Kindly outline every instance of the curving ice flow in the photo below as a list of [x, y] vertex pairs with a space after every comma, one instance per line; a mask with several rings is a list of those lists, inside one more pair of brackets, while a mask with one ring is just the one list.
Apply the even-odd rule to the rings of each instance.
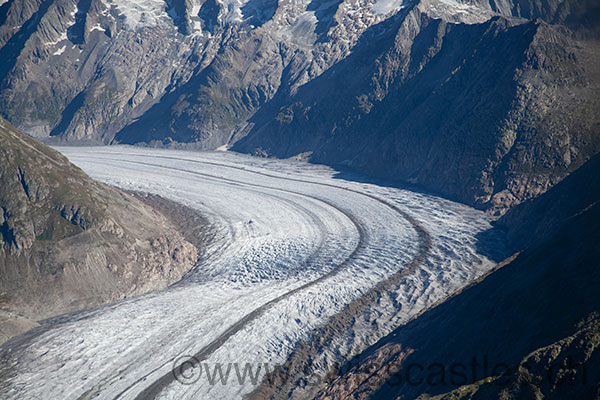
[[[352, 355], [424, 309], [491, 269], [495, 264], [478, 252], [477, 234], [490, 229], [490, 221], [483, 213], [429, 194], [343, 179], [330, 168], [289, 161], [263, 159], [223, 152], [191, 152], [120, 147], [70, 148], [58, 149], [91, 176], [118, 187], [159, 194], [197, 209], [207, 216], [218, 237], [205, 249], [196, 267], [182, 281], [162, 291], [122, 301], [90, 311], [64, 316], [43, 324], [41, 328], [10, 341], [1, 348], [0, 391], [7, 398], [73, 399], [84, 398], [199, 398], [232, 399], [251, 391], [255, 384], [248, 380], [215, 385], [200, 377], [188, 386], [172, 378], [171, 370], [184, 355], [194, 355], [208, 366], [233, 364], [283, 364], [297, 342], [309, 338], [312, 331], [327, 324], [331, 317], [350, 312], [345, 307], [409, 266], [413, 266], [359, 315], [352, 315], [352, 336], [342, 329], [335, 338], [335, 348], [323, 349], [327, 361]], [[492, 233], [487, 240], [499, 240]]]

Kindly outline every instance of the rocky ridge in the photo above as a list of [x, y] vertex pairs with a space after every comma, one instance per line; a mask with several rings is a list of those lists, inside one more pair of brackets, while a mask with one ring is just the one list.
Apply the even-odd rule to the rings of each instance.
[[[57, 152], [22, 134], [4, 120], [0, 120], [0, 205], [0, 303], [2, 324], [0, 328], [0, 339], [4, 340], [25, 328], [33, 326], [34, 322], [60, 314], [79, 310], [164, 287], [179, 280], [196, 262], [199, 249], [184, 238], [171, 219], [128, 194], [94, 181]], [[197, 221], [197, 225], [203, 225], [206, 221]]]

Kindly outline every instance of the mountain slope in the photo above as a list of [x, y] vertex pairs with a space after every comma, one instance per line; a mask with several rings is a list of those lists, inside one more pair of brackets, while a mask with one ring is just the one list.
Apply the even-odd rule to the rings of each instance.
[[600, 150], [600, 81], [598, 73], [599, 53], [596, 44], [584, 44], [570, 39], [564, 29], [541, 22], [527, 22], [495, 18], [484, 23], [471, 25], [455, 24], [432, 18], [419, 5], [402, 18], [381, 23], [346, 59], [303, 87], [295, 94], [264, 108], [252, 118], [256, 126], [232, 149], [282, 157], [306, 154], [310, 161], [347, 165], [377, 175], [413, 181], [451, 197], [498, 214], [515, 204], [544, 192]]
[[[597, 267], [600, 254], [596, 241], [600, 234], [600, 209], [598, 201], [597, 159], [582, 168], [578, 175], [567, 178], [550, 191], [522, 207], [529, 210], [537, 224], [529, 228], [531, 232], [543, 232], [532, 241], [520, 243], [529, 247], [500, 265], [499, 269], [445, 302], [421, 315], [382, 340], [345, 368], [316, 398], [338, 399], [347, 396], [363, 399], [415, 398], [458, 399], [527, 399], [596, 398], [600, 389], [598, 374], [600, 370], [600, 335], [598, 320], [600, 309], [600, 272]], [[576, 206], [564, 208], [558, 228], [553, 222], [556, 218], [551, 207], [567, 194], [573, 196], [572, 186], [585, 181], [588, 185], [578, 189], [595, 195], [583, 196]], [[510, 234], [519, 238], [525, 228], [508, 214], [504, 223]], [[555, 226], [551, 230], [537, 228]], [[409, 370], [416, 373], [409, 377]], [[545, 204], [551, 208], [540, 208]]]
[[599, 151], [600, 79], [598, 42], [600, 9], [594, 1], [556, 0], [457, 1], [443, 0], [400, 1], [390, 0], [273, 2], [258, 0], [236, 2], [207, 0], [124, 2], [105, 0], [9, 0], [0, 6], [0, 75], [0, 108], [2, 115], [29, 134], [54, 141], [144, 144], [214, 149], [226, 143], [238, 151], [282, 157], [297, 157], [328, 164], [347, 164], [368, 173], [414, 181], [443, 194], [497, 214], [548, 189]]
[[194, 265], [198, 254], [197, 249], [179, 233], [171, 220], [129, 195], [94, 181], [66, 160], [62, 155], [19, 132], [4, 120], [0, 120], [0, 259], [0, 283], [2, 324], [0, 331], [2, 340], [19, 331], [18, 325], [31, 326], [31, 322], [67, 312], [75, 311], [150, 290], [162, 288], [178, 279]]
[[568, 224], [580, 213], [594, 206], [600, 199], [600, 156], [596, 155], [589, 161], [543, 195], [514, 207], [499, 220], [498, 224], [507, 230], [509, 244], [518, 249], [522, 249], [533, 246], [552, 237], [562, 227]]

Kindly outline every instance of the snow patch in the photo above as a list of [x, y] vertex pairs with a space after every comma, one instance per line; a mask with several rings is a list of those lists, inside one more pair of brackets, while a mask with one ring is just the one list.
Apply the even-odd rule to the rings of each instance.
[[58, 56], [62, 54], [66, 51], [66, 45], [64, 45], [52, 54], [55, 56]]
[[318, 22], [314, 11], [306, 11], [301, 14], [293, 25], [285, 27], [278, 33], [284, 38], [300, 45], [313, 45], [318, 38], [315, 29]]
[[92, 32], [96, 30], [101, 32], [105, 32], [105, 29], [100, 26], [100, 24], [98, 24], [94, 26], [90, 29], [90, 32]]
[[64, 32], [54, 41], [45, 43], [46, 48], [47, 47], [51, 47], [56, 45], [63, 41], [67, 40], [68, 39], [67, 34], [68, 33]]
[[474, 6], [469, 4], [463, 3], [461, 3], [455, 0], [438, 0], [442, 3], [456, 9], [457, 10], [462, 10], [464, 11], [472, 9], [476, 9], [478, 8]]
[[470, 24], [481, 23], [491, 18], [494, 14], [493, 12], [480, 8], [474, 4], [470, 4], [455, 0], [437, 0], [428, 4], [428, 11], [433, 18], [444, 18], [451, 20], [454, 22]]
[[386, 15], [392, 12], [396, 12], [405, 7], [404, 0], [376, 0], [374, 4], [373, 4], [371, 8], [371, 12], [376, 15]]

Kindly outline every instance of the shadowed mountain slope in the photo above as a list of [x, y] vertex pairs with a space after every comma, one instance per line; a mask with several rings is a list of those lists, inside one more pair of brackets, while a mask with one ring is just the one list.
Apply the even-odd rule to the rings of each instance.
[[[424, 313], [383, 339], [344, 369], [317, 397], [321, 399], [340, 399], [350, 397], [358, 399], [492, 399], [562, 399], [566, 398], [595, 399], [600, 392], [600, 291], [599, 249], [596, 241], [600, 234], [600, 216], [599, 197], [584, 195], [578, 207], [566, 207], [559, 219], [561, 223], [550, 231], [528, 228], [536, 234], [543, 233], [534, 240], [520, 243], [529, 245], [528, 249], [501, 263], [499, 269], [436, 307]], [[574, 184], [586, 182], [587, 186], [579, 186], [578, 192], [598, 193], [596, 159], [531, 203], [536, 206], [529, 209], [540, 227], [552, 226], [557, 217], [541, 206], [555, 204]], [[505, 224], [510, 232], [523, 233], [522, 222], [513, 225], [513, 217], [507, 214]]]

